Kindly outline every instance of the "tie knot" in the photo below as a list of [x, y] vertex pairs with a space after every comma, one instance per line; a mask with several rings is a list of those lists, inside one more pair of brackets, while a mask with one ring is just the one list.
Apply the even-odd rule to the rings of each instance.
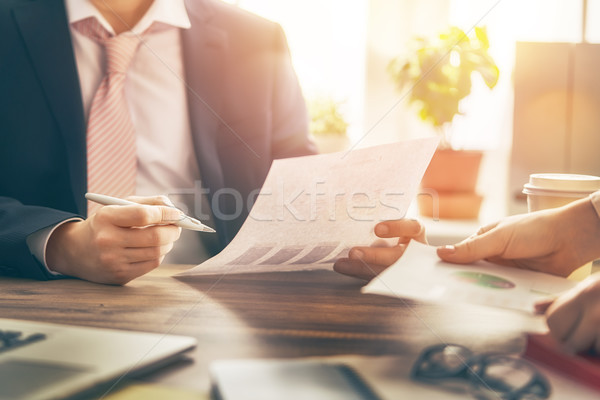
[[104, 45], [106, 50], [107, 62], [107, 73], [126, 73], [141, 42], [141, 38], [136, 35], [130, 34], [113, 36], [98, 22], [96, 18], [91, 17], [73, 23], [73, 27], [82, 34]]
[[118, 35], [110, 38], [104, 41], [107, 57], [107, 73], [126, 73], [127, 70], [141, 42], [137, 36], [129, 35]]

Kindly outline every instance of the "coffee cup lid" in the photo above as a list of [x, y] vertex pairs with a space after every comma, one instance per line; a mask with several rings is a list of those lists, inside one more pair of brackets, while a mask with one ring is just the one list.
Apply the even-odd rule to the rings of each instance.
[[540, 174], [531, 174], [529, 183], [524, 185], [523, 193], [528, 194], [542, 194], [541, 192], [547, 192], [543, 194], [557, 195], [560, 193], [570, 196], [586, 196], [600, 189], [600, 177], [596, 176], [575, 174], [546, 173]]

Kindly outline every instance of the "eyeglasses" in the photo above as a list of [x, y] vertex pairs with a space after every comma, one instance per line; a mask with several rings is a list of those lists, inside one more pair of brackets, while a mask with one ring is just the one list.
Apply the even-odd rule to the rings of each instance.
[[467, 381], [467, 388], [476, 399], [526, 400], [539, 400], [548, 398], [552, 390], [548, 381], [533, 365], [521, 358], [499, 353], [489, 353], [475, 354], [464, 346], [453, 344], [441, 344], [426, 348], [421, 354], [413, 366], [411, 373], [412, 378], [426, 383], [442, 385], [451, 389], [457, 390], [457, 383], [463, 390]]

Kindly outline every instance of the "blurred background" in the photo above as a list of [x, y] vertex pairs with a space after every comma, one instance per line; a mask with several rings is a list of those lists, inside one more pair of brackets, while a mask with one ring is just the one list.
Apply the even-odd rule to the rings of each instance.
[[313, 115], [324, 112], [333, 115], [334, 123], [312, 127], [315, 132], [342, 126], [342, 139], [338, 145], [325, 144], [334, 150], [361, 147], [436, 134], [434, 127], [423, 122], [407, 101], [409, 90], [399, 91], [386, 70], [392, 58], [409, 56], [411, 39], [416, 36], [433, 37], [453, 25], [470, 35], [477, 26], [486, 28], [489, 41], [489, 53], [499, 68], [499, 80], [491, 91], [479, 76], [473, 75], [471, 94], [460, 102], [460, 114], [452, 120], [453, 148], [482, 150], [484, 154], [478, 181], [478, 191], [485, 195], [478, 223], [527, 210], [521, 190], [531, 172], [564, 172], [600, 175], [600, 165], [595, 154], [600, 148], [600, 76], [600, 51], [594, 43], [600, 43], [600, 0], [576, 1], [552, 0], [306, 0], [302, 1], [276, 0], [238, 0], [229, 2], [282, 24], [287, 36], [295, 68]]

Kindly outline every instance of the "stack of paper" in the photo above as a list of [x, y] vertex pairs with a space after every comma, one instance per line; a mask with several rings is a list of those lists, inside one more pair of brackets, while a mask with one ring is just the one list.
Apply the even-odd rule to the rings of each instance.
[[371, 281], [368, 285], [363, 288], [363, 293], [371, 293], [403, 298], [409, 298], [433, 302], [448, 303], [466, 303], [514, 309], [533, 313], [535, 302], [544, 298], [555, 296], [573, 287], [576, 282], [548, 274], [498, 265], [483, 261], [468, 265], [452, 264], [441, 261], [437, 256], [435, 247], [416, 242], [411, 242], [402, 256], [397, 262]]

